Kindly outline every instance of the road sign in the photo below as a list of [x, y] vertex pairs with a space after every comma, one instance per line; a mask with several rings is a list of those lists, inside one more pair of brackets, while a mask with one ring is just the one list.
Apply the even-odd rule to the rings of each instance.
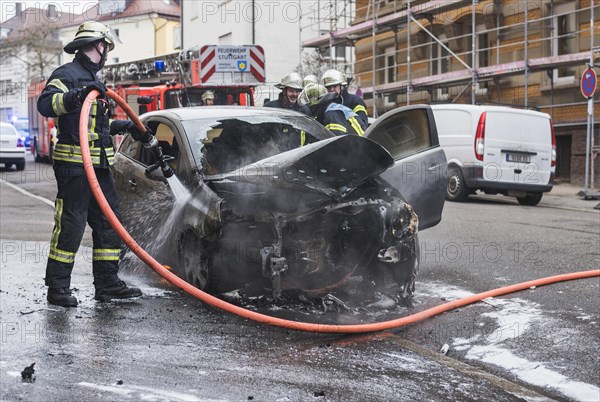
[[582, 73], [580, 88], [583, 95], [585, 97], [588, 99], [593, 97], [596, 90], [597, 82], [597, 76], [595, 71], [593, 68], [589, 68]]

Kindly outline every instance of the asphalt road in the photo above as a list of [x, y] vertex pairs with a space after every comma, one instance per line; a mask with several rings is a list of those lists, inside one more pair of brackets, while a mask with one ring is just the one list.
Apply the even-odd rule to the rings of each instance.
[[[136, 300], [102, 304], [93, 301], [89, 234], [77, 256], [72, 285], [81, 304], [76, 310], [47, 305], [43, 280], [54, 211], [47, 201], [22, 193], [5, 183], [0, 183], [0, 353], [0, 399], [5, 400], [199, 400], [203, 399], [244, 400], [500, 400], [600, 400], [600, 279], [594, 278], [546, 286], [468, 306], [404, 328], [374, 334], [343, 336], [310, 334], [264, 326], [216, 310], [166, 284], [139, 264], [124, 278], [143, 289], [144, 296]], [[442, 224], [420, 233], [421, 262], [414, 307], [397, 306], [384, 292], [371, 295], [361, 305], [349, 303], [349, 310], [332, 303], [251, 306], [266, 313], [313, 322], [372, 322], [406, 315], [467, 295], [536, 278], [600, 267], [600, 214], [594, 210], [526, 207], [495, 197], [477, 197], [465, 203], [446, 203]], [[51, 166], [30, 162], [25, 172], [0, 171], [0, 177], [37, 196], [53, 200], [56, 192]], [[22, 382], [21, 370], [35, 362], [35, 382]]]

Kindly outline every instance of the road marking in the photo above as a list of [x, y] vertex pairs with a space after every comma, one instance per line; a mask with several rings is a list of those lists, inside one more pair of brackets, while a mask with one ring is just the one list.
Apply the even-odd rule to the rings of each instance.
[[4, 180], [5, 179], [0, 179], [0, 183], [5, 184], [14, 189], [20, 192], [25, 195], [43, 202], [48, 205], [54, 208], [54, 202], [48, 199], [34, 194], [27, 191], [18, 186]]

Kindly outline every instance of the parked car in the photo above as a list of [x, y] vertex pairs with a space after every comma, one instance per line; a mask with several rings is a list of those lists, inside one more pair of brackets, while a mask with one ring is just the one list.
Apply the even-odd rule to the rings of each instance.
[[19, 134], [19, 140], [22, 145], [27, 149], [31, 149], [31, 139], [29, 133], [29, 119], [17, 119], [13, 124], [17, 130]]
[[20, 138], [16, 129], [12, 124], [0, 122], [0, 163], [4, 164], [5, 168], [8, 168], [13, 165], [15, 166], [17, 170], [24, 170], [25, 166], [25, 148], [23, 144], [19, 142]]
[[361, 274], [380, 282], [396, 281], [400, 286], [402, 295], [408, 297], [412, 294], [419, 258], [417, 231], [436, 225], [440, 221], [444, 200], [445, 176], [431, 174], [426, 181], [420, 168], [445, 167], [446, 159], [439, 146], [432, 111], [427, 105], [396, 110], [383, 116], [362, 137], [334, 135], [312, 119], [293, 111], [252, 107], [210, 107], [171, 109], [143, 114], [142, 121], [154, 131], [178, 178], [191, 191], [191, 197], [182, 205], [175, 204], [173, 196], [159, 170], [148, 171], [154, 162], [150, 152], [129, 135], [125, 136], [115, 158], [114, 174], [124, 222], [138, 242], [187, 281], [210, 292], [223, 292], [254, 283], [271, 288], [275, 295], [288, 288], [318, 293], [343, 284], [352, 276]]
[[446, 153], [448, 164], [446, 199], [454, 201], [463, 201], [478, 189], [488, 194], [500, 194], [516, 197], [520, 204], [533, 206], [539, 203], [544, 193], [552, 190], [556, 161], [556, 146], [552, 122], [548, 114], [534, 111], [495, 106], [443, 104], [432, 106], [438, 130], [440, 144]]

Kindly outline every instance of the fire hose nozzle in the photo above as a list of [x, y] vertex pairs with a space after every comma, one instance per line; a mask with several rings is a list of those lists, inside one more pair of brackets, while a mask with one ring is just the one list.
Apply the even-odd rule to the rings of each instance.
[[170, 160], [175, 159], [171, 156], [167, 156], [163, 155], [162, 150], [157, 139], [153, 136], [151, 140], [148, 142], [143, 143], [144, 148], [149, 149], [157, 162], [153, 165], [147, 169], [148, 174], [159, 167], [160, 167], [163, 174], [165, 178], [170, 178], [175, 174], [167, 162]]

